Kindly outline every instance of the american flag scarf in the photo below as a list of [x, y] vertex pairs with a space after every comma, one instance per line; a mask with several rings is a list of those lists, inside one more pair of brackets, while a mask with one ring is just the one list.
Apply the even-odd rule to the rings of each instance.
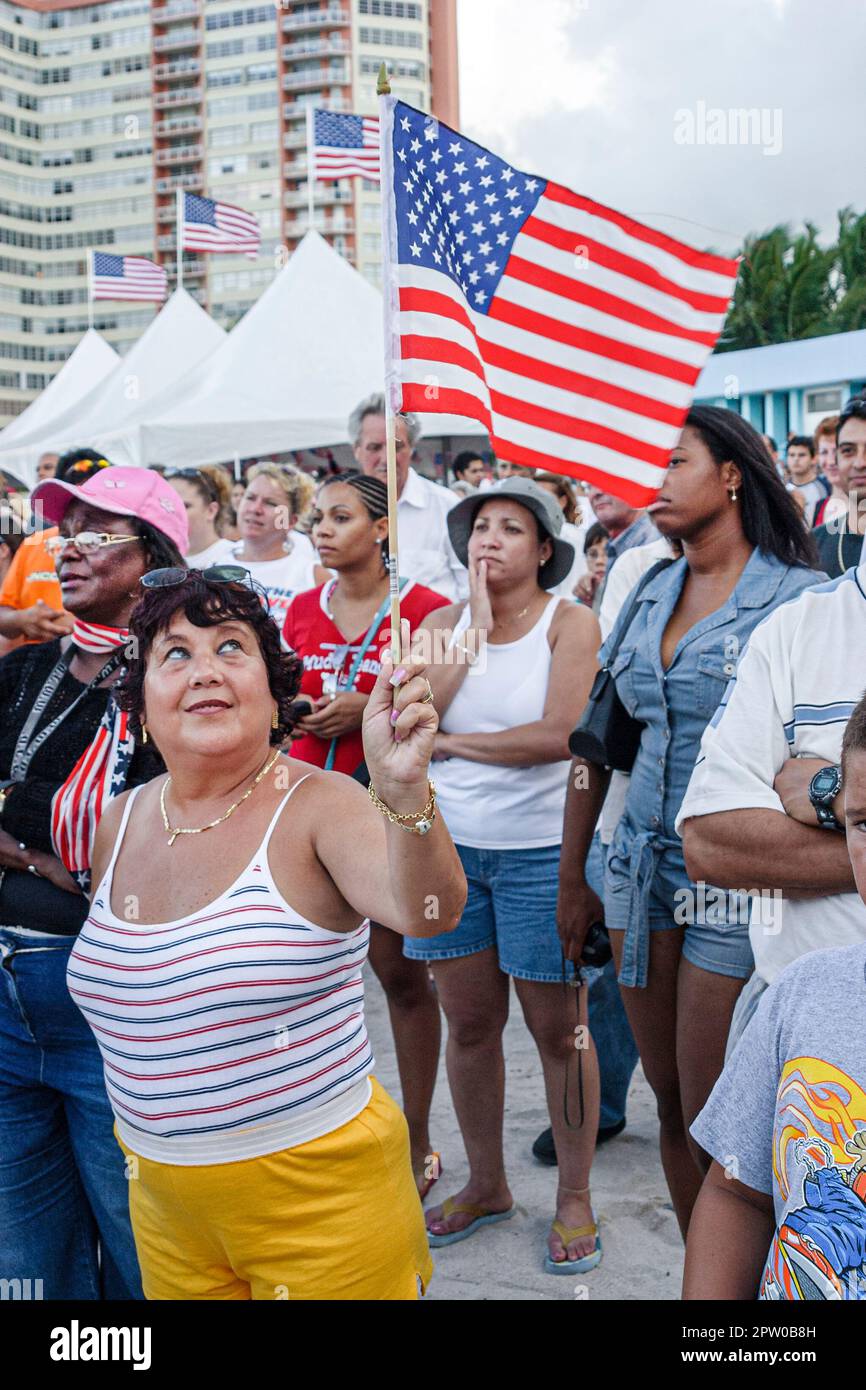
[[[124, 791], [131, 761], [135, 748], [135, 740], [129, 731], [127, 714], [118, 707], [113, 693], [109, 693], [108, 703], [94, 739], [78, 760], [66, 780], [54, 795], [51, 811], [51, 834], [54, 851], [83, 891], [89, 891], [92, 844], [97, 825], [107, 802]], [[89, 623], [76, 619], [72, 636], [73, 643], [88, 653], [100, 654], [118, 650], [128, 644], [130, 634], [127, 629]]]

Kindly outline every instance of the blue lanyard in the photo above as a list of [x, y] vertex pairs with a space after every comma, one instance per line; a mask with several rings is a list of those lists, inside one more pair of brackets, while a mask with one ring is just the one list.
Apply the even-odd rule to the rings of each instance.
[[[346, 681], [338, 681], [341, 693], [353, 690], [363, 660], [382, 622], [387, 614], [390, 603], [390, 594], [383, 601], [375, 616], [357, 653]], [[325, 765], [325, 770], [332, 770], [335, 758], [339, 736], [335, 736], [331, 741]], [[401, 592], [408, 581], [404, 579], [399, 582]], [[349, 649], [344, 646], [341, 653], [339, 649], [337, 654], [341, 656]], [[342, 666], [342, 658], [337, 668]]]

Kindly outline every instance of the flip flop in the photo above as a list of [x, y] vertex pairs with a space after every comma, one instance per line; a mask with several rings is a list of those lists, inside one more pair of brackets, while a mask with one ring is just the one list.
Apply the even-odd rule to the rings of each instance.
[[434, 1151], [426, 1157], [425, 1167], [429, 1165], [431, 1160], [435, 1160], [435, 1165], [433, 1174], [427, 1179], [423, 1188], [419, 1190], [419, 1196], [422, 1203], [426, 1199], [435, 1183], [438, 1181], [444, 1171], [440, 1155], [438, 1151]]
[[567, 1228], [557, 1219], [552, 1222], [552, 1230], [559, 1236], [566, 1251], [568, 1244], [582, 1236], [595, 1235], [595, 1248], [589, 1255], [573, 1260], [554, 1261], [548, 1252], [544, 1262], [544, 1272], [559, 1275], [572, 1275], [588, 1272], [600, 1264], [602, 1257], [602, 1245], [597, 1223], [576, 1228]]
[[458, 1231], [436, 1234], [427, 1229], [428, 1242], [431, 1247], [441, 1247], [462, 1241], [476, 1232], [480, 1227], [502, 1221], [511, 1217], [514, 1211], [513, 1207], [503, 1212], [491, 1212], [484, 1208], [470, 1203], [459, 1203], [449, 1196], [442, 1204], [442, 1217], [446, 1218], [453, 1214], [464, 1213], [472, 1215], [474, 1219], [464, 1228]]

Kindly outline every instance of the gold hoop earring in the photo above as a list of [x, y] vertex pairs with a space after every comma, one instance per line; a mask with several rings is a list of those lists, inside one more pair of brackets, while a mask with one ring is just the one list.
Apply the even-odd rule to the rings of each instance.
[[142, 738], [141, 739], [142, 745], [146, 745], [148, 742], [148, 733], [145, 722], [141, 721]]

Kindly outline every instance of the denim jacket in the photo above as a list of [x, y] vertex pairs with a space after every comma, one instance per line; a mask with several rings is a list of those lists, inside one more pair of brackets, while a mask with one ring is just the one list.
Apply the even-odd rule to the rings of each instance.
[[[622, 817], [614, 835], [609, 854], [628, 862], [631, 898], [620, 981], [629, 986], [646, 984], [649, 940], [648, 907], [654, 874], [661, 855], [682, 874], [683, 887], [689, 884], [675, 821], [693, 770], [704, 729], [715, 713], [753, 629], [774, 609], [824, 579], [820, 573], [804, 567], [790, 566], [755, 548], [727, 602], [682, 635], [666, 672], [661, 661], [661, 639], [679, 598], [688, 571], [682, 558], [653, 578], [642, 591], [636, 612], [610, 669], [626, 711], [644, 724]], [[602, 650], [602, 661], [618, 640], [619, 622]]]

